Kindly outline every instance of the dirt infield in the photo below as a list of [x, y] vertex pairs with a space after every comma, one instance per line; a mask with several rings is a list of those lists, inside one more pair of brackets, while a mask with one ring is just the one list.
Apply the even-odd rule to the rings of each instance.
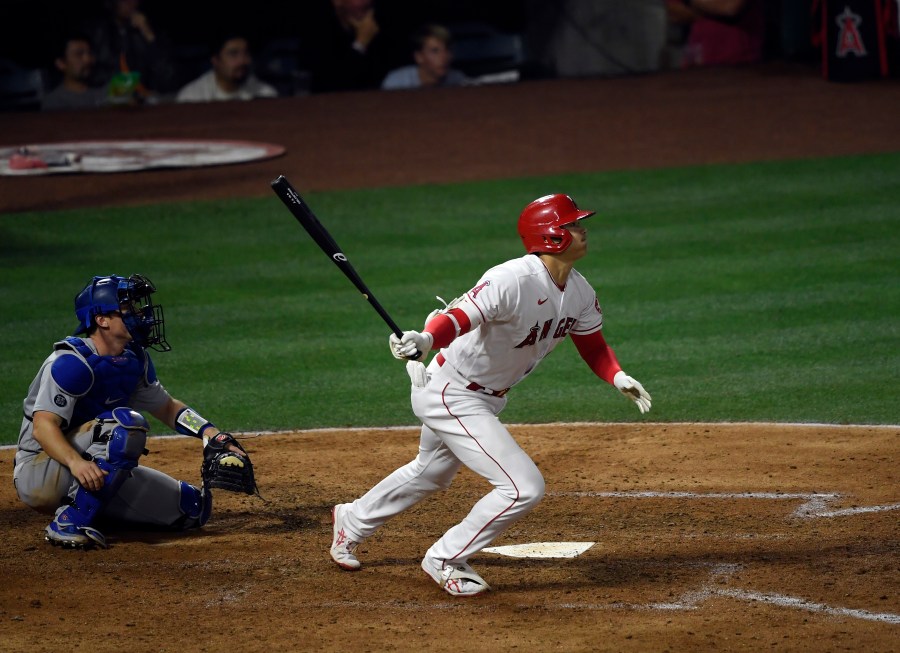
[[[534, 512], [509, 530], [495, 545], [541, 542], [594, 542], [592, 547], [575, 559], [520, 559], [482, 552], [471, 562], [496, 590], [474, 600], [452, 600], [418, 568], [423, 552], [488, 489], [466, 470], [451, 488], [395, 519], [360, 548], [365, 567], [358, 573], [341, 572], [328, 557], [331, 504], [351, 500], [416, 453], [416, 433], [411, 430], [333, 431], [267, 435], [248, 442], [265, 500], [217, 492], [213, 520], [201, 531], [183, 535], [107, 530], [112, 547], [105, 551], [78, 552], [54, 550], [41, 539], [47, 520], [17, 502], [12, 484], [13, 450], [0, 450], [0, 625], [0, 651], [415, 651], [900, 651], [900, 469], [897, 428], [739, 425], [555, 425], [511, 428], [547, 479], [547, 496]], [[281, 159], [246, 165], [126, 174], [0, 179], [0, 213], [192, 199], [271, 195], [269, 180], [284, 172], [301, 191], [458, 181], [582, 171], [900, 151], [900, 85], [896, 81], [847, 85], [826, 84], [814, 72], [765, 67], [730, 71], [701, 71], [622, 79], [531, 82], [514, 86], [413, 93], [363, 93], [205, 106], [163, 106], [139, 111], [7, 116], [0, 122], [0, 145], [95, 138], [221, 138], [281, 143], [289, 150]], [[195, 439], [152, 439], [146, 464], [195, 483], [201, 456]]]
[[[350, 500], [416, 453], [415, 431], [326, 432], [268, 435], [245, 442], [259, 470], [264, 499], [217, 492], [214, 519], [200, 532], [171, 535], [109, 530], [110, 550], [81, 552], [55, 550], [40, 539], [47, 519], [20, 506], [12, 491], [12, 450], [0, 451], [0, 514], [4, 583], [0, 591], [1, 651], [57, 652], [61, 650], [131, 651], [681, 651], [685, 650], [896, 651], [900, 646], [900, 547], [897, 429], [877, 428], [670, 425], [650, 424], [513, 427], [512, 431], [539, 466], [547, 481], [547, 496], [534, 512], [509, 530], [495, 545], [543, 542], [596, 542], [576, 559], [524, 559], [481, 553], [471, 562], [495, 589], [485, 596], [464, 601], [447, 596], [418, 568], [422, 553], [488, 489], [485, 483], [464, 470], [451, 488], [393, 520], [361, 547], [362, 571], [341, 572], [328, 557], [331, 503]], [[152, 439], [146, 463], [191, 481], [198, 477], [198, 442], [187, 438]]]

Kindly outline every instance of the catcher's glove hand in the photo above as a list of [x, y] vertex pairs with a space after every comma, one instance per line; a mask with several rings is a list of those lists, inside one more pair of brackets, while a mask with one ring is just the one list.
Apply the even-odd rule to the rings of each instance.
[[[249, 494], [258, 494], [253, 467], [249, 457], [235, 438], [229, 433], [221, 432], [209, 440], [204, 447], [204, 458], [201, 468], [201, 474], [205, 488], [216, 488]], [[234, 451], [229, 445], [239, 449], [239, 452]]]

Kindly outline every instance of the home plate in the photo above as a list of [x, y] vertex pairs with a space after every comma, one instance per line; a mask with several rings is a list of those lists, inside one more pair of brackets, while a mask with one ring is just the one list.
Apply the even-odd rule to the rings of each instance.
[[595, 542], [542, 542], [484, 548], [484, 552], [520, 558], [575, 558], [593, 546]]

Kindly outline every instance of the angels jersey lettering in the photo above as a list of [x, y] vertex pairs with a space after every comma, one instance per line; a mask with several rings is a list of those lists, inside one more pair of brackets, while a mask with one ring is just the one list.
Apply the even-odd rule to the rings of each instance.
[[459, 337], [442, 351], [446, 361], [467, 379], [488, 388], [508, 388], [520, 381], [570, 333], [586, 335], [602, 329], [602, 312], [595, 292], [580, 273], [572, 269], [564, 289], [557, 286], [539, 256], [527, 255], [490, 268], [457, 306], [468, 315], [472, 325], [471, 331]]

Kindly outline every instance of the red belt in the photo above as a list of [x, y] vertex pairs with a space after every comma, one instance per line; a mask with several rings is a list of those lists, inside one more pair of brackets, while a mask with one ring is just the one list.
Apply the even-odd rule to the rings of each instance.
[[[498, 391], [490, 389], [473, 382], [470, 382], [466, 387], [467, 390], [480, 392], [491, 396], [502, 397], [506, 395], [511, 388], [508, 388]], [[436, 360], [439, 366], [443, 366], [447, 359], [440, 353], [436, 356]]]

